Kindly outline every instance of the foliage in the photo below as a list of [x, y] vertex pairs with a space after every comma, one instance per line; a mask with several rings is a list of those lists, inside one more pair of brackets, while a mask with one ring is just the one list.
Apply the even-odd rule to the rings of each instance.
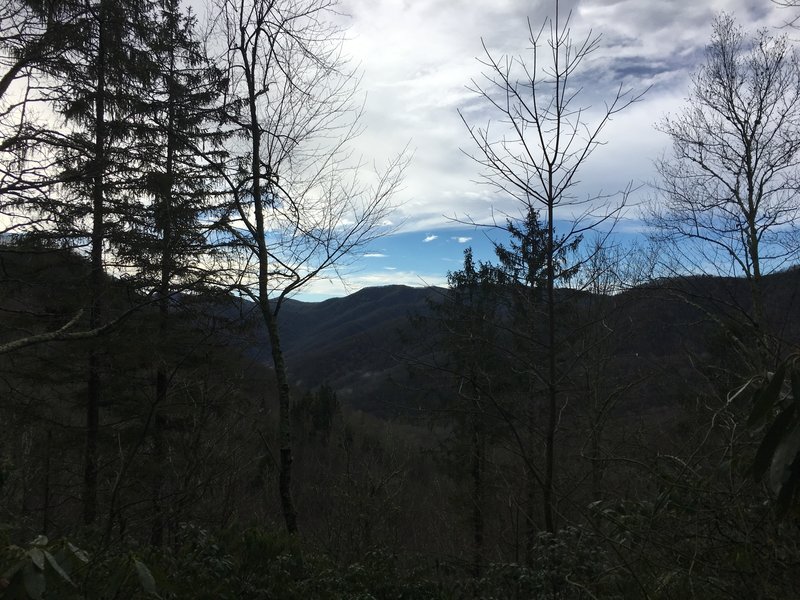
[[324, 384], [315, 392], [309, 391], [299, 400], [292, 404], [292, 418], [298, 437], [306, 436], [312, 438], [319, 435], [322, 442], [327, 445], [336, 418], [340, 413], [341, 407], [335, 391], [328, 384]]
[[788, 511], [797, 508], [797, 501], [800, 494], [800, 374], [799, 355], [795, 354], [781, 362], [772, 374], [763, 378], [754, 395], [752, 411], [747, 425], [760, 434], [761, 440], [752, 464], [752, 475], [758, 482], [766, 478], [769, 488], [774, 495], [778, 513], [785, 516]]
[[297, 600], [313, 598], [323, 600], [340, 598], [425, 600], [443, 597], [438, 588], [420, 568], [406, 572], [400, 567], [397, 556], [385, 550], [366, 553], [360, 562], [347, 565], [336, 565], [320, 556], [302, 554], [295, 538], [280, 532], [273, 533], [256, 528], [225, 535], [220, 539], [195, 526], [185, 525], [172, 548], [163, 549], [114, 547], [94, 556], [65, 541], [53, 543], [42, 537], [36, 539], [25, 549], [12, 545], [1, 548], [0, 566], [4, 571], [0, 581], [0, 598], [38, 599], [57, 596], [66, 600], [88, 597], [117, 598], [138, 598], [159, 597], [165, 600], [216, 599], [235, 600], [239, 598]]
[[12, 545], [0, 549], [0, 559], [5, 567], [10, 561], [11, 565], [0, 577], [0, 597], [39, 600], [47, 597], [72, 598], [85, 597], [82, 588], [93, 589], [92, 596], [115, 598], [141, 598], [158, 596], [154, 577], [147, 565], [132, 552], [110, 556], [100, 562], [94, 561], [88, 553], [65, 540], [52, 543], [44, 536], [39, 536], [24, 548]]
[[498, 563], [489, 565], [485, 576], [474, 583], [474, 597], [489, 600], [513, 598], [549, 598], [561, 600], [575, 600], [599, 597], [611, 600], [622, 597], [617, 587], [619, 578], [610, 555], [603, 547], [600, 539], [581, 527], [571, 526], [553, 533], [543, 532], [539, 533], [534, 544], [532, 566], [526, 566], [513, 563], [505, 564]]

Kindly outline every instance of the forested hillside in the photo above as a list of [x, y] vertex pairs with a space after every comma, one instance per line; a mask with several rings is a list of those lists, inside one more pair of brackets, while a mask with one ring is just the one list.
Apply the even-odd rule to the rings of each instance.
[[[463, 390], [466, 381], [450, 363], [453, 350], [442, 346], [442, 310], [452, 310], [453, 296], [444, 289], [373, 288], [322, 303], [291, 302], [286, 309], [287, 358], [290, 372], [311, 374], [294, 385], [293, 429], [297, 453], [296, 497], [313, 541], [306, 550], [337, 565], [378, 560], [376, 579], [358, 585], [430, 586], [453, 585], [471, 569], [476, 492], [469, 437], [463, 430], [471, 399]], [[123, 319], [102, 337], [112, 347], [102, 373], [115, 393], [100, 424], [106, 517], [95, 532], [110, 545], [105, 568], [126, 569], [118, 550], [147, 540], [155, 511], [152, 483], [155, 477], [163, 493], [167, 546], [228, 541], [230, 560], [240, 552], [294, 553], [300, 550], [280, 532], [279, 509], [272, 491], [277, 473], [269, 426], [275, 421], [275, 399], [269, 379], [254, 377], [269, 360], [259, 341], [264, 336], [251, 306], [236, 298], [203, 294], [173, 299], [174, 329], [166, 351], [173, 390], [160, 412], [170, 468], [159, 473], [153, 444], [147, 439], [155, 398], [148, 357], [158, 313], [122, 281], [109, 279], [110, 304]], [[602, 311], [602, 337], [591, 353], [572, 366], [576, 374], [569, 384], [570, 403], [563, 405], [559, 460], [565, 485], [577, 485], [558, 504], [564, 521], [615, 524], [630, 510], [646, 510], [660, 486], [688, 486], [688, 474], [674, 471], [676, 457], [702, 449], [704, 460], [728, 460], [712, 423], [722, 407], [705, 404], [733, 390], [734, 375], [722, 376], [739, 357], [726, 344], [727, 333], [717, 323], [730, 298], [746, 295], [743, 280], [702, 278], [679, 281], [657, 281], [611, 296], [580, 295], [570, 299], [575, 315], [594, 309]], [[73, 544], [85, 538], [70, 527], [80, 512], [82, 427], [74, 396], [80, 391], [86, 342], [78, 340], [35, 345], [2, 355], [3, 420], [11, 433], [4, 444], [4, 514], [16, 534], [68, 535]], [[535, 533], [532, 547], [525, 531], [525, 512], [507, 510], [509, 498], [522, 509], [531, 499], [526, 496], [511, 435], [520, 415], [504, 416], [525, 392], [512, 383], [497, 381], [484, 389], [502, 389], [502, 401], [488, 394], [480, 412], [485, 434], [480, 495], [484, 593], [496, 586], [510, 594], [540, 565], [536, 552], [549, 552], [549, 538]], [[4, 340], [54, 329], [80, 307], [81, 282], [89, 273], [88, 261], [66, 251], [6, 246], [2, 250]], [[610, 534], [570, 527], [562, 531], [567, 572], [603, 566], [597, 554]], [[798, 270], [769, 276], [770, 314], [777, 324], [797, 310]], [[455, 571], [409, 571], [404, 555], [452, 560]], [[709, 480], [692, 482], [692, 502], [714, 502], [726, 489], [704, 489]], [[690, 523], [690, 514], [675, 504], [656, 517]], [[267, 569], [257, 577], [278, 577], [268, 563], [243, 566], [253, 559], [242, 555], [240, 568]], [[650, 531], [639, 544], [655, 542], [654, 535], [678, 535], [671, 524], [664, 532]], [[678, 548], [661, 549], [658, 561], [678, 561]], [[201, 564], [187, 564], [187, 584], [203, 574]], [[270, 544], [265, 550], [238, 546], [237, 530], [252, 544]], [[747, 417], [750, 394], [737, 402], [735, 411]], [[706, 301], [704, 308], [684, 300], [687, 290]], [[295, 585], [357, 585], [340, 581], [326, 583], [296, 580]], [[719, 527], [717, 513], [703, 516], [705, 526]], [[500, 565], [511, 555], [531, 567]], [[507, 378], [499, 363], [485, 378]], [[746, 452], [738, 489], [746, 480]], [[740, 452], [756, 443], [748, 434]], [[636, 534], [632, 524], [618, 533]], [[484, 354], [504, 351], [485, 346]], [[786, 329], [789, 343], [797, 333]]]
[[[347, 277], [347, 266], [381, 236], [391, 235], [410, 155], [401, 149], [384, 167], [356, 157], [351, 145], [363, 131], [359, 72], [346, 57], [342, 11], [326, 0], [214, 0], [202, 16], [178, 0], [11, 0], [0, 7], [0, 481], [0, 598], [561, 598], [793, 598], [800, 587], [800, 350], [800, 59], [789, 36], [767, 30], [746, 32], [725, 12], [717, 16], [682, 109], [657, 125], [673, 146], [657, 160], [650, 200], [633, 205], [633, 185], [616, 193], [583, 187], [582, 178], [613, 120], [622, 119], [648, 93], [623, 78], [601, 102], [592, 94], [600, 40], [593, 31], [579, 38], [558, 0], [527, 26], [527, 50], [506, 54], [485, 43], [468, 105], [458, 115], [479, 180], [505, 203], [485, 223], [468, 216], [458, 222], [494, 233], [491, 257], [478, 258], [469, 246], [442, 287], [367, 286], [345, 297], [314, 303], [297, 299], [316, 279]], [[633, 210], [636, 235], [617, 235]]]

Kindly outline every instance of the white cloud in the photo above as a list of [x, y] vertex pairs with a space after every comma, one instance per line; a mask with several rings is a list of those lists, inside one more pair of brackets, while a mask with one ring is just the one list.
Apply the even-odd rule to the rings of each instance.
[[[453, 2], [449, 0], [341, 0], [343, 12], [351, 15], [347, 50], [364, 69], [362, 88], [368, 95], [364, 120], [367, 130], [359, 137], [357, 153], [378, 164], [410, 143], [416, 155], [408, 170], [400, 199], [408, 204], [396, 214], [401, 231], [429, 231], [452, 226], [448, 219], [470, 217], [483, 223], [494, 215], [515, 212], [515, 203], [477, 183], [481, 168], [459, 150], [472, 151], [469, 134], [456, 109], [462, 108], [470, 125], [485, 125], [490, 115], [467, 87], [483, 70], [474, 57], [482, 56], [481, 39], [498, 59], [505, 53], [530, 57], [526, 16], [536, 29], [552, 11], [552, 0], [498, 0], [494, 2]], [[630, 181], [647, 181], [654, 177], [652, 162], [668, 145], [651, 127], [666, 112], [676, 112], [684, 104], [689, 74], [701, 64], [715, 12], [732, 11], [747, 30], [779, 25], [792, 15], [766, 0], [713, 0], [709, 2], [618, 0], [562, 0], [562, 13], [572, 10], [571, 32], [577, 42], [590, 31], [603, 35], [598, 49], [577, 76], [583, 88], [580, 105], [602, 107], [621, 81], [639, 92], [653, 86], [636, 108], [616, 115], [602, 139], [609, 146], [600, 146], [580, 174], [580, 195], [622, 189]]]
[[[413, 232], [412, 244], [442, 239], [465, 245], [472, 239], [462, 235], [468, 223], [490, 224], [519, 216], [521, 204], [481, 182], [481, 166], [464, 154], [474, 150], [467, 128], [458, 114], [460, 108], [470, 126], [484, 126], [491, 120], [494, 133], [501, 134], [502, 125], [466, 86], [481, 76], [482, 39], [496, 59], [508, 54], [530, 58], [526, 16], [536, 30], [553, 9], [553, 0], [496, 0], [492, 2], [454, 2], [450, 0], [341, 0], [340, 8], [349, 30], [345, 50], [363, 70], [361, 89], [367, 96], [362, 124], [367, 129], [355, 139], [354, 153], [366, 164], [382, 165], [408, 145], [415, 153], [397, 200], [405, 204], [382, 225], [403, 233]], [[628, 201], [630, 218], [637, 218], [637, 204], [652, 194], [643, 184], [656, 179], [652, 161], [668, 148], [669, 140], [652, 127], [667, 113], [676, 114], [685, 105], [691, 73], [701, 65], [715, 12], [732, 12], [747, 31], [778, 26], [793, 14], [766, 0], [717, 0], [690, 3], [685, 0], [561, 0], [562, 14], [572, 11], [571, 34], [577, 43], [590, 31], [602, 35], [598, 49], [575, 75], [574, 84], [582, 90], [577, 100], [591, 124], [621, 83], [637, 92], [649, 90], [640, 102], [613, 117], [600, 137], [601, 144], [578, 173], [575, 198], [581, 200], [624, 189], [629, 182], [640, 187]], [[394, 269], [366, 259], [386, 256], [379, 251], [353, 257], [355, 263], [380, 273], [343, 273], [347, 286], [337, 279], [313, 282], [311, 292], [342, 296], [366, 285], [444, 283], [444, 275], [419, 275], [401, 262], [401, 250], [392, 250]], [[573, 207], [559, 212], [556, 218], [570, 218]]]
[[367, 287], [374, 287], [390, 285], [405, 285], [411, 287], [427, 287], [434, 286], [445, 287], [447, 283], [446, 275], [440, 274], [421, 273], [414, 271], [403, 271], [395, 269], [373, 272], [365, 271], [348, 274], [345, 280], [335, 277], [314, 279], [299, 293], [292, 297], [299, 300], [312, 302], [319, 301], [332, 297], [340, 297], [348, 295]]

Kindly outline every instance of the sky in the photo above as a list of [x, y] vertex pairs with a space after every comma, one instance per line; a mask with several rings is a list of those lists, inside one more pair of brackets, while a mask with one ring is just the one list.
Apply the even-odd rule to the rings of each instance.
[[[468, 86], [482, 74], [483, 43], [493, 56], [515, 55], [529, 57], [528, 18], [535, 29], [553, 12], [554, 0], [341, 0], [339, 7], [349, 30], [345, 50], [363, 71], [361, 88], [366, 95], [365, 130], [355, 142], [355, 151], [371, 163], [382, 164], [408, 146], [414, 153], [397, 200], [401, 205], [392, 217], [393, 232], [360, 250], [336, 276], [316, 280], [297, 298], [309, 301], [345, 295], [367, 286], [402, 284], [416, 286], [445, 285], [447, 272], [461, 267], [465, 247], [473, 247], [477, 258], [491, 259], [491, 230], [464, 225], [490, 222], [494, 216], [515, 213], [515, 203], [480, 182], [481, 168], [466, 155], [474, 149], [459, 109], [471, 124], [484, 127], [493, 117]], [[602, 144], [581, 170], [581, 195], [613, 194], [631, 184], [635, 191], [630, 195], [623, 231], [637, 230], [637, 205], [653, 195], [647, 184], [655, 180], [653, 161], [669, 149], [669, 140], [654, 127], [664, 116], [677, 113], [686, 102], [692, 72], [702, 64], [714, 17], [721, 11], [730, 12], [745, 29], [776, 28], [795, 16], [792, 10], [776, 7], [770, 0], [562, 0], [561, 15], [571, 11], [571, 37], [581, 39], [591, 32], [601, 35], [600, 46], [589, 58], [582, 73], [580, 102], [589, 116], [614, 94], [620, 84], [636, 93], [647, 91], [641, 100], [618, 115], [603, 129]]]

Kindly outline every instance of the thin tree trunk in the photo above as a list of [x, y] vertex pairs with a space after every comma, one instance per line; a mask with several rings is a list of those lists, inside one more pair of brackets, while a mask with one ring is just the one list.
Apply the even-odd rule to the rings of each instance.
[[156, 374], [156, 395], [152, 426], [153, 456], [154, 474], [153, 472], [152, 488], [153, 518], [150, 541], [151, 545], [159, 547], [163, 545], [164, 529], [163, 484], [163, 473], [165, 465], [164, 430], [163, 417], [159, 408], [166, 399], [168, 386], [166, 373], [162, 362]]
[[247, 67], [249, 63], [247, 55], [243, 53], [249, 96], [249, 104], [251, 124], [250, 128], [252, 148], [251, 166], [253, 182], [252, 190], [256, 222], [256, 239], [259, 263], [258, 298], [260, 308], [268, 333], [276, 380], [279, 402], [279, 493], [282, 511], [287, 532], [294, 534], [298, 533], [297, 516], [291, 492], [292, 466], [291, 403], [287, 371], [282, 350], [276, 316], [272, 312], [269, 300], [268, 284], [270, 279], [269, 264], [269, 253], [266, 242], [266, 228], [264, 218], [263, 201], [261, 150], [261, 132], [258, 119], [256, 86], [253, 75]]
[[483, 438], [480, 425], [480, 418], [476, 409], [472, 416], [472, 467], [473, 489], [473, 560], [472, 573], [474, 578], [478, 579], [482, 576], [484, 547], [484, 527], [483, 502], [484, 491], [483, 478], [483, 467], [484, 457]]
[[[98, 48], [96, 62], [97, 88], [95, 102], [95, 129], [92, 198], [92, 225], [90, 259], [90, 296], [89, 329], [97, 329], [102, 321], [103, 305], [102, 299], [104, 282], [103, 261], [104, 227], [105, 147], [106, 142], [105, 109], [105, 5], [101, 2], [98, 27]], [[101, 391], [100, 370], [100, 351], [97, 341], [93, 340], [89, 352], [86, 415], [86, 438], [83, 505], [83, 516], [84, 524], [89, 525], [95, 521], [97, 514], [97, 502], [99, 411]]]
[[757, 345], [761, 348], [756, 359], [763, 363], [756, 367], [763, 369], [768, 368], [774, 357], [767, 333], [763, 294], [763, 286], [760, 262], [759, 242], [755, 224], [751, 222], [748, 242], [750, 258], [752, 265], [752, 272], [749, 282], [751, 297], [753, 318]]
[[555, 434], [557, 423], [556, 353], [555, 339], [554, 260], [554, 238], [553, 207], [551, 202], [548, 207], [547, 276], [548, 364], [547, 399], [548, 405], [547, 424], [545, 446], [545, 473], [543, 489], [543, 503], [545, 527], [548, 532], [555, 533], [553, 502], [553, 491], [555, 456]]
[[[536, 479], [530, 467], [526, 464], [525, 469], [525, 490], [526, 494], [525, 503], [525, 558], [527, 567], [533, 568], [533, 555], [537, 530], [534, 518], [536, 503]], [[534, 452], [536, 415], [532, 404], [527, 411], [527, 442], [528, 446], [527, 451], [529, 455], [531, 464], [533, 462]]]
[[52, 430], [48, 429], [46, 437], [45, 454], [45, 479], [44, 484], [42, 526], [42, 534], [47, 535], [50, 517], [51, 486], [50, 484], [51, 462], [52, 436]]
[[269, 334], [279, 398], [279, 436], [280, 454], [279, 477], [279, 491], [282, 511], [287, 531], [291, 534], [298, 533], [297, 516], [291, 491], [291, 478], [293, 461], [290, 410], [290, 390], [287, 373], [280, 341], [277, 322], [269, 307], [268, 299], [264, 299], [262, 303], [262, 309]]
[[602, 470], [600, 460], [600, 435], [598, 431], [599, 426], [596, 421], [591, 427], [591, 448], [592, 492], [592, 501], [600, 500], [600, 493], [602, 477]]

